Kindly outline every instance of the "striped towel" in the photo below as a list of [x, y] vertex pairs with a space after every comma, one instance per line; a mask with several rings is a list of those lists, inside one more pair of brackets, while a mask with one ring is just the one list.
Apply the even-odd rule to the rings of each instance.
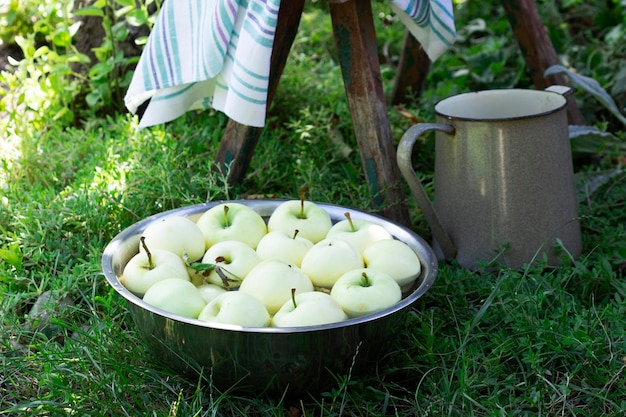
[[[140, 121], [139, 127], [145, 127], [174, 120], [189, 110], [213, 108], [223, 112], [230, 118], [242, 124], [259, 127], [265, 124], [271, 53], [280, 4], [280, 0], [165, 0], [134, 73], [125, 98], [125, 105], [134, 115], [144, 103], [148, 102]], [[424, 47], [431, 60], [435, 60], [454, 42], [456, 35], [452, 10], [452, 0], [389, 0], [392, 8], [409, 30]]]
[[390, 0], [389, 4], [391, 8], [405, 25], [410, 32], [421, 44], [431, 61], [434, 61], [450, 47], [456, 39], [456, 33], [451, 0]]

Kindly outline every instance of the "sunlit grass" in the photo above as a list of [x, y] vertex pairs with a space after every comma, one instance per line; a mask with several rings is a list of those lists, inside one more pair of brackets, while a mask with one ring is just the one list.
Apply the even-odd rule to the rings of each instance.
[[[526, 270], [472, 273], [452, 265], [443, 265], [434, 287], [417, 303], [393, 349], [371, 374], [345, 379], [350, 370], [338, 376], [336, 389], [297, 400], [240, 397], [235, 393], [222, 393], [206, 385], [206, 380], [186, 380], [153, 359], [140, 342], [122, 301], [104, 282], [98, 259], [105, 244], [123, 227], [159, 211], [216, 198], [237, 198], [245, 193], [268, 192], [290, 195], [294, 186], [315, 178], [313, 189], [318, 199], [353, 206], [367, 206], [368, 198], [359, 176], [358, 159], [338, 159], [334, 165], [310, 162], [328, 160], [332, 151], [315, 142], [300, 144], [295, 153], [276, 157], [290, 128], [267, 134], [255, 157], [254, 173], [228, 191], [209, 169], [220, 129], [207, 126], [207, 119], [190, 116], [165, 128], [136, 131], [132, 117], [123, 116], [93, 124], [89, 133], [76, 128], [49, 132], [29, 140], [30, 156], [20, 161], [17, 169], [5, 173], [11, 179], [2, 194], [7, 202], [0, 218], [4, 249], [15, 242], [24, 259], [14, 265], [4, 262], [0, 266], [3, 318], [0, 336], [4, 378], [0, 383], [12, 394], [3, 396], [2, 408], [19, 415], [60, 415], [96, 410], [103, 415], [282, 415], [293, 406], [307, 415], [367, 414], [422, 415], [540, 415], [609, 414], [624, 407], [624, 324], [626, 287], [620, 278], [626, 253], [624, 242], [623, 178], [601, 188], [582, 208], [586, 251], [570, 266], [554, 269], [535, 267]], [[53, 319], [37, 328], [30, 315], [33, 304], [46, 291], [73, 300], [69, 305], [52, 304]]]

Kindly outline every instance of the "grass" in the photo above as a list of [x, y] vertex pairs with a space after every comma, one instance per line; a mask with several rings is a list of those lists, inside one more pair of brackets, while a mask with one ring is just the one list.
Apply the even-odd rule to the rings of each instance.
[[[582, 256], [559, 268], [531, 267], [520, 270], [468, 271], [451, 262], [442, 264], [434, 287], [416, 302], [391, 352], [367, 375], [348, 379], [349, 369], [338, 377], [337, 386], [326, 392], [295, 399], [241, 396], [233, 392], [220, 392], [199, 380], [184, 379], [153, 359], [141, 344], [122, 300], [106, 284], [99, 266], [102, 249], [121, 229], [149, 215], [184, 205], [256, 194], [293, 198], [304, 183], [310, 186], [310, 198], [368, 210], [369, 202], [338, 70], [333, 60], [333, 49], [327, 21], [310, 9], [289, 61], [271, 117], [244, 182], [228, 187], [212, 170], [212, 163], [226, 120], [220, 113], [190, 113], [168, 125], [137, 131], [135, 118], [125, 115], [89, 119], [82, 127], [64, 128], [50, 119], [37, 132], [13, 118], [1, 150], [0, 181], [0, 415], [23, 416], [221, 416], [225, 415], [280, 416], [386, 415], [415, 416], [619, 416], [626, 407], [626, 222], [624, 174], [612, 177], [580, 203], [584, 244]], [[448, 77], [452, 67], [462, 64], [452, 52], [433, 68], [424, 98], [407, 109], [389, 108], [395, 138], [412, 124], [405, 112], [428, 121], [433, 101], [486, 80], [493, 67], [485, 68], [479, 80]], [[491, 41], [499, 44], [502, 69], [517, 85], [525, 83], [518, 58], [508, 50], [511, 40], [496, 31]], [[625, 156], [607, 149], [594, 164], [578, 164], [577, 173], [592, 176], [622, 166]], [[390, 41], [391, 57], [401, 30], [379, 24], [382, 41]], [[328, 139], [329, 130], [341, 136], [351, 152], [342, 156]], [[423, 219], [409, 198], [416, 231], [428, 238]], [[424, 166], [430, 166], [431, 147], [426, 142], [421, 147]], [[474, 61], [495, 55], [496, 47], [478, 50]], [[392, 67], [385, 65], [382, 74], [387, 88], [392, 81]], [[594, 109], [594, 103], [585, 102], [585, 109]]]

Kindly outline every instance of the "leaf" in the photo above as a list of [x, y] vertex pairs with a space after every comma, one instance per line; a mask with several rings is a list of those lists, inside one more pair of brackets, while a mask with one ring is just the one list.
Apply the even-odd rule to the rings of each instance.
[[613, 178], [622, 174], [626, 171], [621, 168], [616, 168], [616, 169], [590, 173], [580, 173], [576, 174], [577, 182], [577, 201], [582, 202], [587, 200], [603, 185], [609, 182]]
[[102, 98], [102, 94], [97, 90], [95, 90], [90, 92], [90, 93], [86, 95], [85, 99], [87, 103], [90, 107], [94, 107], [98, 105], [98, 104]]
[[188, 264], [188, 266], [195, 270], [200, 271], [209, 271], [215, 269], [216, 265], [214, 264], [197, 262], [193, 262]]
[[22, 266], [22, 261], [23, 257], [21, 251], [20, 253], [19, 247], [7, 247], [3, 248], [0, 248], [0, 258], [8, 263], [14, 267], [19, 268]]
[[74, 37], [82, 25], [82, 22], [75, 22], [70, 26], [68, 30], [71, 37]]
[[86, 6], [75, 11], [74, 14], [76, 16], [91, 16], [104, 17], [104, 12], [101, 7], [91, 6]]
[[52, 40], [55, 46], [60, 47], [66, 47], [70, 45], [71, 43], [71, 36], [69, 32], [64, 28], [61, 28], [55, 32], [52, 38]]
[[573, 153], [593, 155], [599, 153], [610, 145], [622, 147], [626, 150], [626, 146], [624, 143], [620, 142], [618, 138], [609, 132], [603, 132], [592, 126], [587, 126], [569, 125], [569, 136], [571, 143]]
[[35, 49], [33, 40], [22, 36], [15, 36], [14, 39], [15, 42], [21, 49], [25, 58], [32, 58], [35, 53]]
[[147, 14], [145, 10], [137, 9], [130, 12], [126, 15], [126, 21], [129, 25], [137, 27], [149, 23]]
[[131, 5], [129, 5], [116, 10], [115, 11], [115, 15], [118, 19], [124, 16], [130, 12], [135, 9], [135, 7], [134, 3]]
[[33, 53], [32, 58], [35, 59], [47, 55], [50, 51], [49, 47], [45, 45], [40, 47]]
[[610, 92], [613, 96], [617, 96], [625, 92], [626, 92], [626, 67], [622, 67], [617, 73], [613, 82], [612, 88], [611, 88]]
[[544, 76], [554, 75], [560, 73], [565, 73], [569, 78], [571, 83], [591, 94], [601, 103], [621, 122], [626, 125], [626, 118], [622, 115], [614, 101], [606, 91], [595, 79], [578, 74], [568, 69], [561, 65], [553, 65], [544, 71]]
[[101, 62], [92, 66], [89, 72], [89, 78], [93, 80], [97, 80], [103, 78], [107, 78], [113, 69], [113, 66], [105, 62]]
[[198, 262], [194, 262], [190, 260], [189, 255], [185, 252], [184, 251], [182, 258], [186, 266], [200, 272], [204, 271], [208, 271], [212, 270], [216, 268], [216, 264]]
[[135, 0], [115, 0], [115, 4], [116, 2], [118, 5], [127, 7], [134, 8], [136, 7]]

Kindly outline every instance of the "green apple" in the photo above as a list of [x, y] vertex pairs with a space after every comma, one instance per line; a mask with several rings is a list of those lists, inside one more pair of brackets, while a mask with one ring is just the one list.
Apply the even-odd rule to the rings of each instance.
[[263, 260], [251, 270], [241, 284], [239, 288], [239, 292], [245, 292], [259, 299], [265, 306], [271, 315], [277, 312], [284, 303], [290, 299], [291, 295], [291, 289], [295, 288], [297, 293], [301, 293], [314, 290], [313, 284], [307, 275], [296, 266], [276, 259]]
[[170, 278], [158, 282], [151, 286], [146, 292], [143, 299], [146, 303], [173, 314], [189, 318], [197, 318], [199, 314], [206, 304], [197, 287], [188, 281]]
[[197, 286], [198, 291], [204, 300], [207, 304], [219, 295], [227, 292], [228, 291], [221, 286], [207, 283], [204, 283]]
[[205, 306], [199, 314], [198, 319], [203, 321], [212, 322], [250, 327], [265, 327], [269, 325], [270, 321], [270, 315], [262, 302], [253, 296], [247, 293], [239, 291], [228, 291], [215, 298]]
[[290, 200], [282, 203], [277, 206], [268, 219], [268, 231], [282, 231], [288, 234], [293, 234], [294, 230], [299, 230], [298, 236], [304, 237], [314, 243], [316, 243], [325, 238], [328, 231], [331, 228], [332, 224], [329, 214], [321, 207], [314, 202], [303, 200]]
[[275, 230], [266, 234], [260, 241], [256, 249], [257, 253], [261, 259], [278, 259], [295, 265], [300, 267], [302, 259], [306, 253], [313, 245], [311, 241], [299, 235], [299, 230], [294, 231], [291, 235], [279, 230]]
[[421, 273], [421, 264], [419, 258], [414, 250], [404, 242], [394, 239], [391, 240], [383, 240], [375, 242], [366, 247], [363, 253], [364, 262], [367, 268], [377, 269], [383, 271], [389, 275], [404, 289], [412, 285]]
[[311, 291], [302, 293], [295, 295], [280, 308], [272, 318], [272, 326], [277, 327], [291, 327], [312, 326], [340, 322], [347, 319], [348, 317], [341, 307], [329, 294], [318, 291]]
[[265, 221], [260, 214], [244, 204], [234, 203], [225, 203], [214, 206], [201, 215], [196, 222], [204, 234], [207, 249], [219, 241], [236, 240], [244, 242], [254, 249], [260, 240], [267, 232], [267, 227]]
[[400, 287], [392, 277], [382, 271], [366, 268], [362, 268], [349, 271], [339, 278], [331, 290], [330, 296], [336, 300], [349, 317], [353, 318], [380, 311], [392, 306], [401, 300], [402, 295]]
[[185, 265], [181, 258], [174, 253], [166, 250], [143, 251], [133, 256], [124, 267], [122, 275], [119, 279], [122, 284], [130, 291], [139, 296], [142, 297], [149, 288], [159, 281], [170, 278], [174, 278], [189, 281], [190, 278]]
[[[145, 243], [151, 250], [160, 249], [168, 250], [179, 255], [182, 259], [186, 253], [189, 259], [193, 261], [201, 259], [205, 251], [205, 239], [201, 230], [193, 220], [183, 216], [170, 216], [158, 220], [148, 225], [142, 235], [145, 239]], [[140, 244], [140, 251], [144, 250], [143, 245]]]
[[374, 242], [380, 240], [389, 240], [393, 239], [392, 235], [381, 225], [368, 220], [360, 219], [352, 219], [350, 213], [346, 211], [345, 215], [346, 219], [335, 223], [327, 233], [327, 237], [334, 237], [344, 239], [350, 243], [362, 254], [365, 247]]
[[342, 239], [330, 237], [323, 240], [317, 243], [307, 252], [302, 260], [301, 267], [302, 271], [309, 276], [315, 286], [328, 288], [332, 287], [339, 278], [345, 273], [351, 270], [364, 267], [363, 259], [361, 255], [354, 246]]
[[[238, 287], [252, 268], [262, 260], [253, 248], [247, 244], [237, 240], [228, 240], [217, 242], [208, 249], [202, 259], [202, 263], [207, 264], [213, 264], [219, 267], [211, 270], [205, 278], [206, 282], [224, 286], [228, 288], [234, 288]], [[224, 275], [227, 279], [224, 283]]]

